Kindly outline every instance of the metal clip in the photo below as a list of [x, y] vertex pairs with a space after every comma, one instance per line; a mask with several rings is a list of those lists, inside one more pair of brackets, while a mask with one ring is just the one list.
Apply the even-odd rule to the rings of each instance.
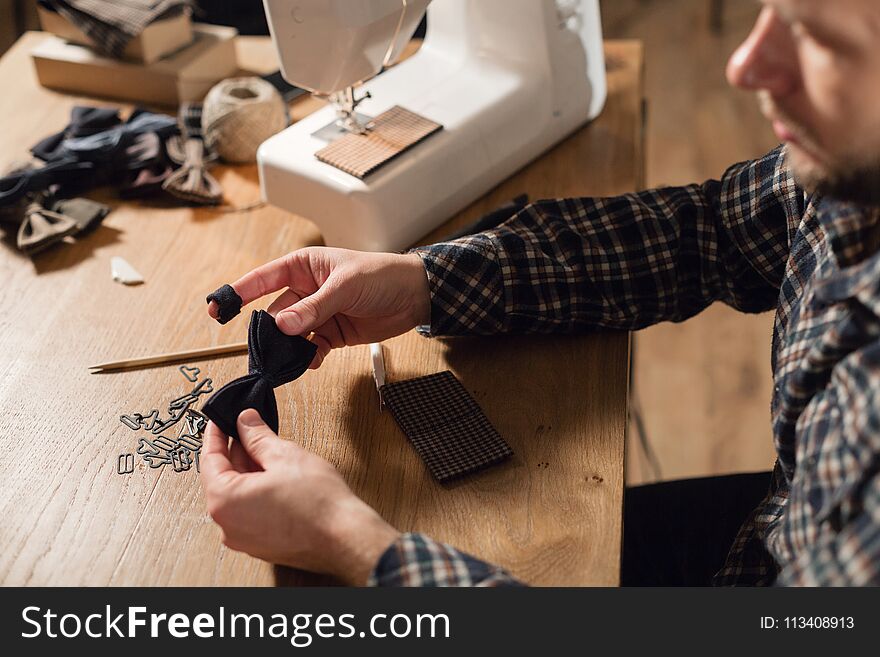
[[117, 473], [121, 475], [126, 474], [134, 473], [134, 455], [130, 453], [126, 454], [121, 454], [118, 456], [117, 467]]
[[186, 425], [186, 432], [193, 436], [199, 436], [203, 433], [208, 421], [208, 418], [197, 410], [191, 408], [187, 408]]
[[178, 408], [174, 408], [169, 410], [171, 416], [169, 419], [154, 426], [150, 431], [154, 434], [159, 434], [163, 432], [180, 421], [186, 412], [188, 406], [183, 406]]
[[[146, 416], [140, 416], [141, 418], [140, 422], [144, 430], [151, 431], [160, 423], [158, 409], [154, 409]], [[135, 414], [135, 418], [136, 417], [141, 414]]]
[[200, 450], [202, 445], [202, 441], [198, 435], [191, 435], [186, 434], [179, 436], [178, 441], [177, 441], [181, 447], [184, 447], [194, 452]]
[[192, 453], [189, 449], [181, 447], [170, 452], [171, 463], [175, 472], [189, 471], [193, 461]]
[[175, 440], [170, 439], [164, 436], [159, 436], [153, 440], [152, 443], [157, 448], [166, 450], [169, 453], [179, 447], [179, 443]]
[[169, 402], [169, 411], [184, 408], [197, 401], [199, 396], [205, 394], [209, 394], [213, 392], [212, 379], [208, 378], [202, 381], [189, 393]]
[[151, 440], [144, 438], [139, 438], [137, 453], [142, 456], [151, 468], [158, 468], [171, 462], [171, 458], [167, 454], [162, 454], [157, 446]]
[[178, 369], [185, 378], [192, 383], [196, 383], [198, 379], [198, 375], [200, 374], [200, 369], [196, 367], [189, 367], [185, 365], [181, 365]]
[[[202, 435], [209, 419], [203, 414], [191, 407], [200, 397], [214, 392], [212, 379], [206, 378], [196, 384], [190, 392], [171, 401], [168, 406], [169, 418], [164, 420], [160, 418], [158, 409], [153, 409], [146, 416], [140, 413], [120, 416], [120, 421], [129, 429], [150, 431], [155, 437], [151, 439], [144, 437], [139, 439], [136, 452], [151, 468], [156, 469], [170, 463], [176, 472], [182, 472], [191, 469], [193, 462], [200, 473], [200, 452], [202, 445]], [[123, 454], [118, 457], [117, 470], [118, 474], [127, 474], [134, 471], [135, 454]], [[184, 418], [186, 427], [176, 441], [161, 434]], [[200, 372], [199, 368], [180, 366], [180, 371], [189, 381], [196, 383]]]

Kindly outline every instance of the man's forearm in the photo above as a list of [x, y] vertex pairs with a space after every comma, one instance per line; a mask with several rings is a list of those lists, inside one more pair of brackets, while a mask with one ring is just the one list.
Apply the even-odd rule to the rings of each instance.
[[718, 299], [749, 313], [773, 308], [777, 300], [788, 248], [788, 227], [803, 210], [803, 198], [790, 176], [780, 149], [763, 158], [731, 167], [720, 180], [685, 187], [658, 189], [616, 197], [548, 200], [531, 204], [494, 229], [453, 241], [414, 249], [422, 258], [430, 285], [432, 335], [557, 332], [568, 333], [602, 328], [633, 330], [663, 321], [683, 321]]

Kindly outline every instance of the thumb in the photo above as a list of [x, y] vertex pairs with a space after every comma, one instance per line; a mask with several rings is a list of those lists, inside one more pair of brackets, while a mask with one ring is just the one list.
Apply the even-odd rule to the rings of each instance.
[[264, 421], [255, 409], [246, 409], [238, 417], [237, 424], [239, 439], [246, 452], [259, 466], [265, 469], [274, 461], [276, 461], [279, 453], [278, 446], [280, 439]]
[[328, 280], [322, 287], [312, 294], [303, 298], [288, 308], [279, 311], [276, 317], [276, 324], [281, 331], [288, 335], [305, 335], [323, 325], [342, 309], [343, 301], [338, 287]]

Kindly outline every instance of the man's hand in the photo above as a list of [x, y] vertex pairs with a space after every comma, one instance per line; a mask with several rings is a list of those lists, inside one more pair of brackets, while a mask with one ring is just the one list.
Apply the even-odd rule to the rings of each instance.
[[[311, 366], [316, 369], [331, 349], [343, 346], [376, 342], [399, 335], [419, 325], [430, 323], [430, 300], [427, 278], [420, 256], [362, 252], [326, 247], [311, 247], [296, 251], [251, 271], [231, 285], [246, 304], [270, 293], [287, 288], [267, 309], [275, 317], [278, 328], [288, 335], [305, 335], [313, 331], [319, 350]], [[212, 301], [207, 311], [215, 319], [219, 308]]]
[[206, 495], [208, 512], [223, 531], [223, 541], [228, 547], [274, 563], [336, 576], [350, 584], [364, 584], [381, 555], [399, 536], [375, 511], [354, 495], [334, 467], [325, 460], [274, 434], [254, 409], [247, 409], [237, 418], [240, 440], [228, 445], [229, 440], [212, 421], [206, 429], [200, 462], [202, 484]]

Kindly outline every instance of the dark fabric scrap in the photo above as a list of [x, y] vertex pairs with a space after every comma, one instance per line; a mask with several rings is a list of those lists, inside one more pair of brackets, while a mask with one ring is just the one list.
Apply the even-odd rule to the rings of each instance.
[[280, 429], [274, 389], [297, 379], [307, 370], [317, 351], [316, 345], [300, 336], [288, 336], [278, 329], [272, 316], [264, 311], [254, 311], [251, 317], [248, 334], [249, 352], [248, 374], [225, 385], [210, 398], [201, 409], [225, 434], [238, 440], [237, 419], [241, 412], [250, 408], [255, 409], [270, 428], [277, 433]]
[[72, 199], [57, 199], [48, 203], [51, 210], [71, 218], [76, 222], [78, 227], [76, 236], [88, 234], [96, 229], [111, 210], [110, 206], [84, 198], [74, 198]]
[[125, 165], [128, 170], [137, 171], [158, 166], [166, 161], [164, 145], [158, 133], [154, 132], [144, 132], [135, 136], [130, 144], [125, 149]]
[[[82, 137], [66, 139], [60, 147], [58, 152], [65, 157], [72, 157], [81, 162], [92, 162], [96, 164], [129, 170], [143, 166], [145, 159], [142, 154], [145, 135], [155, 133], [162, 141], [179, 132], [174, 118], [137, 109], [125, 123], [105, 131]], [[154, 151], [157, 156], [159, 151]]]
[[[13, 200], [6, 203], [0, 202], [0, 223], [8, 225], [16, 229], [20, 226], [23, 220], [32, 195], [25, 193], [16, 200]], [[14, 162], [4, 171], [0, 177], [0, 181], [34, 168], [33, 162]], [[2, 189], [6, 183], [0, 182], [0, 189]]]
[[7, 205], [0, 205], [0, 224], [17, 229], [21, 224], [24, 219], [26, 209], [29, 204], [25, 198], [13, 204]]
[[491, 424], [473, 398], [451, 372], [445, 371], [436, 374], [384, 385], [381, 389], [383, 401], [432, 474], [438, 481], [443, 482], [482, 470], [511, 457], [514, 453]]
[[48, 191], [56, 186], [80, 184], [95, 170], [90, 162], [82, 162], [69, 158], [51, 163], [39, 168], [28, 168], [20, 169], [0, 179], [0, 206], [11, 206], [19, 203], [31, 194], [36, 194]]
[[166, 164], [162, 164], [154, 167], [143, 168], [134, 173], [122, 186], [119, 191], [120, 197], [124, 199], [138, 199], [153, 196], [162, 191], [164, 183], [172, 173], [172, 168]]
[[213, 301], [218, 304], [218, 316], [217, 321], [221, 324], [226, 324], [232, 319], [240, 313], [243, 301], [231, 285], [226, 284], [209, 294], [206, 298], [206, 303]]
[[[2, 180], [8, 181], [18, 176], [17, 186], [23, 187], [15, 193], [17, 200], [6, 204], [0, 203], [0, 223], [5, 224], [16, 231], [16, 246], [27, 254], [37, 253], [62, 241], [64, 237], [83, 235], [97, 228], [111, 210], [109, 206], [83, 198], [61, 199], [40, 189], [44, 187], [54, 188], [58, 185], [50, 184], [54, 176], [80, 175], [78, 166], [71, 174], [57, 164], [38, 169], [31, 163], [21, 163], [10, 168]], [[24, 180], [23, 175], [31, 176], [30, 180]], [[40, 184], [34, 184], [35, 179]]]
[[[71, 122], [64, 130], [41, 141], [31, 149], [33, 154], [46, 162], [45, 167], [26, 173], [31, 179], [22, 190], [17, 189], [19, 181], [9, 176], [0, 180], [0, 205], [15, 202], [15, 196], [25, 192], [48, 192], [61, 197], [79, 196], [90, 189], [104, 185], [128, 187], [143, 169], [155, 171], [171, 167], [165, 149], [165, 142], [178, 133], [177, 121], [172, 117], [136, 108], [124, 123], [119, 120], [116, 111], [82, 105], [71, 113]], [[86, 171], [88, 175], [73, 176], [71, 170], [78, 167]]]
[[31, 148], [32, 155], [42, 160], [47, 161], [58, 159], [61, 155], [61, 150], [64, 140], [93, 135], [110, 129], [122, 123], [118, 109], [87, 106], [76, 106], [72, 108], [70, 121], [64, 130], [43, 139]]

